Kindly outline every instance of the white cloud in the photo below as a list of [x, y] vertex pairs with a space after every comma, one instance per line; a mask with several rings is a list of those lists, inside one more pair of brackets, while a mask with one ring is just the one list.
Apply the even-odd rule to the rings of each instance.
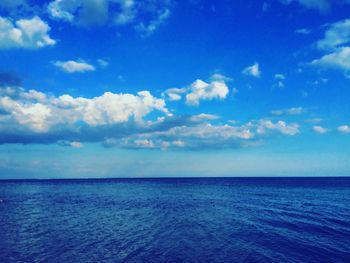
[[270, 120], [265, 120], [254, 121], [238, 126], [226, 124], [222, 125], [213, 125], [209, 123], [199, 123], [193, 126], [185, 126], [187, 125], [172, 127], [168, 130], [137, 134], [120, 139], [114, 139], [108, 138], [108, 144], [118, 146], [124, 148], [132, 148], [136, 149], [143, 148], [161, 149], [172, 148], [200, 149], [209, 148], [238, 148], [259, 145], [258, 141], [263, 137], [265, 137], [272, 133], [278, 133], [283, 135], [292, 136], [299, 134], [299, 126], [296, 124], [288, 124], [282, 120], [274, 123]]
[[199, 149], [203, 147], [208, 148], [242, 147], [240, 146], [244, 144], [244, 141], [248, 141], [253, 138], [253, 134], [249, 130], [244, 127], [236, 127], [228, 125], [222, 125], [216, 126], [209, 124], [200, 124], [194, 127], [184, 126], [174, 127], [164, 131], [158, 131], [149, 133], [139, 134], [121, 139], [112, 141], [113, 144], [125, 148], [159, 148], [163, 149], [170, 148], [188, 148]]
[[18, 20], [14, 23], [10, 20], [6, 18], [0, 17], [0, 48], [4, 49], [17, 48], [25, 48], [34, 49], [41, 48], [47, 46], [51, 46], [55, 45], [56, 41], [52, 39], [49, 35], [50, 28], [47, 23], [43, 22], [39, 17], [36, 16], [31, 19], [22, 19]]
[[242, 72], [243, 74], [255, 77], [260, 77], [261, 73], [259, 66], [259, 64], [257, 63], [254, 64], [245, 68]]
[[329, 50], [333, 50], [341, 46], [350, 42], [350, 19], [346, 19], [341, 21], [331, 24], [326, 31], [323, 39], [318, 41], [317, 43], [317, 47], [321, 49]]
[[319, 59], [316, 59], [311, 62], [311, 65], [319, 66], [327, 68], [333, 68], [337, 69], [350, 70], [350, 47], [344, 47], [337, 49], [335, 52], [325, 55]]
[[169, 100], [174, 101], [182, 100], [182, 96], [185, 96], [186, 104], [193, 106], [198, 106], [201, 100], [225, 99], [229, 93], [229, 89], [225, 82], [226, 81], [231, 79], [220, 74], [215, 74], [210, 77], [210, 82], [206, 82], [199, 79], [193, 82], [190, 86], [183, 88], [172, 88], [165, 91], [162, 95], [166, 95]]
[[295, 32], [299, 34], [305, 35], [309, 35], [311, 32], [311, 30], [306, 28], [299, 28], [301, 29], [296, 29]]
[[108, 67], [109, 63], [107, 60], [102, 59], [98, 59], [97, 61], [101, 67], [104, 67], [102, 68]]
[[116, 15], [115, 19], [115, 23], [120, 25], [124, 25], [131, 22], [134, 19], [136, 15], [135, 4], [134, 0], [126, 0], [124, 1], [120, 1], [120, 6], [121, 12], [117, 14]]
[[328, 129], [325, 128], [321, 126], [313, 126], [313, 131], [320, 134], [324, 134], [328, 132]]
[[6, 96], [0, 97], [0, 110], [7, 114], [6, 116], [15, 123], [39, 133], [47, 132], [52, 128], [58, 125], [62, 125], [73, 126], [77, 123], [82, 122], [90, 126], [108, 125], [127, 122], [132, 119], [138, 122], [142, 122], [143, 117], [155, 110], [168, 114], [164, 100], [153, 97], [149, 91], [139, 91], [137, 95], [127, 94], [116, 94], [107, 92], [100, 96], [89, 99], [81, 97], [74, 98], [69, 95], [63, 95], [58, 97], [50, 96], [34, 90], [28, 91], [21, 90], [18, 95], [14, 97]]
[[84, 145], [80, 142], [75, 141], [71, 142], [70, 141], [70, 146], [74, 148], [82, 148], [83, 146]]
[[174, 101], [176, 101], [181, 100], [182, 96], [182, 94], [186, 93], [186, 88], [170, 88], [165, 91], [164, 95], [167, 95], [169, 100]]
[[219, 119], [220, 117], [216, 115], [210, 114], [200, 113], [202, 114], [192, 116], [191, 115], [190, 120], [197, 122], [200, 122], [214, 120]]
[[170, 1], [166, 0], [146, 0], [142, 1], [126, 0], [53, 0], [48, 6], [47, 10], [51, 17], [55, 19], [60, 20], [80, 26], [100, 26], [110, 22], [111, 25], [120, 26], [118, 27], [129, 25], [133, 26], [135, 30], [141, 32], [144, 36], [149, 35], [155, 31], [170, 15]]
[[227, 82], [232, 81], [232, 78], [231, 78], [219, 73], [214, 73], [210, 78], [211, 81], [216, 81]]
[[305, 112], [305, 109], [302, 107], [292, 107], [292, 108], [276, 110], [272, 110], [271, 113], [271, 114], [276, 116], [287, 115], [299, 115]]
[[284, 82], [286, 78], [284, 74], [275, 74], [274, 77], [277, 82], [276, 85], [279, 88], [284, 88], [285, 86]]
[[288, 124], [284, 121], [279, 121], [275, 123], [274, 124], [271, 120], [267, 120], [263, 119], [264, 120], [260, 120], [258, 123], [257, 133], [261, 134], [265, 134], [267, 130], [274, 130], [278, 131], [283, 134], [292, 136], [300, 133], [299, 129], [299, 125], [295, 123], [289, 124]]
[[214, 81], [210, 83], [205, 82], [201, 80], [195, 80], [197, 81], [193, 82], [189, 89], [189, 91], [186, 95], [186, 104], [191, 105], [195, 105], [193, 106], [199, 105], [200, 100], [225, 99], [229, 92], [229, 90], [227, 86], [224, 82], [220, 81]]
[[84, 144], [78, 141], [71, 141], [65, 140], [61, 140], [57, 142], [59, 145], [64, 146], [68, 146], [74, 148], [80, 148], [84, 147]]
[[286, 78], [284, 74], [275, 74], [274, 77], [275, 79], [284, 80], [286, 79], [284, 78]]
[[316, 66], [327, 68], [339, 69], [344, 70], [345, 77], [350, 78], [349, 72], [350, 68], [350, 46], [348, 46], [350, 43], [350, 19], [346, 19], [329, 25], [327, 30], [326, 30], [324, 38], [317, 42], [317, 46], [319, 49], [332, 51], [331, 53], [325, 54], [321, 58], [313, 60], [310, 64]]
[[350, 127], [347, 125], [342, 125], [338, 127], [337, 130], [342, 133], [350, 133]]
[[108, 13], [109, 1], [105, 0], [53, 0], [48, 6], [48, 11], [51, 17], [55, 19], [62, 20], [68, 22], [75, 23], [76, 25], [87, 26], [102, 25], [107, 21], [108, 17]]
[[151, 34], [168, 18], [170, 14], [170, 10], [166, 8], [167, 9], [159, 10], [157, 13], [157, 14], [154, 19], [153, 19], [147, 24], [143, 22], [142, 22], [135, 26], [135, 29], [140, 32], [146, 35], [150, 35]]
[[70, 60], [68, 61], [57, 61], [53, 62], [54, 65], [58, 67], [62, 70], [68, 73], [83, 72], [92, 71], [96, 70], [94, 66], [83, 61], [76, 61]]

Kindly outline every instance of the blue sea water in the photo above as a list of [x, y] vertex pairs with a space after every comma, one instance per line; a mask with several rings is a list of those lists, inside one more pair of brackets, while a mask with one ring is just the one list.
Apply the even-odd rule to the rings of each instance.
[[0, 262], [350, 262], [350, 178], [224, 178], [200, 179], [127, 179], [93, 180], [15, 181], [0, 181], [0, 226]]

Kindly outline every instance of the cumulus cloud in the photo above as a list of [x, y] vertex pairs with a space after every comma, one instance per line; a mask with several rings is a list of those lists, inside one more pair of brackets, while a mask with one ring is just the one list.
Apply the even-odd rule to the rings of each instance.
[[293, 107], [286, 109], [273, 110], [272, 109], [271, 114], [276, 116], [287, 115], [299, 115], [305, 112], [305, 109], [302, 107]]
[[95, 71], [95, 67], [94, 66], [83, 61], [78, 61], [71, 60], [67, 61], [56, 61], [52, 64], [59, 68], [63, 71], [67, 73], [85, 72], [90, 71]]
[[55, 45], [56, 41], [49, 36], [50, 28], [47, 23], [42, 20], [37, 16], [30, 19], [22, 19], [18, 20], [13, 23], [10, 19], [6, 18], [0, 17], [0, 48], [4, 49], [19, 48], [38, 49], [47, 46], [51, 46]]
[[258, 63], [254, 63], [254, 64], [245, 68], [242, 72], [243, 74], [255, 77], [257, 77], [257, 78], [261, 76], [261, 72], [259, 66], [259, 64]]
[[199, 79], [193, 82], [190, 86], [183, 88], [173, 88], [169, 89], [164, 92], [168, 99], [172, 101], [176, 101], [181, 100], [184, 95], [186, 104], [192, 106], [198, 106], [202, 100], [212, 100], [217, 99], [221, 100], [226, 98], [229, 92], [229, 89], [225, 82], [228, 79], [222, 75], [213, 75], [210, 79], [209, 83]]
[[[34, 90], [27, 91], [21, 88], [15, 89], [8, 89], [2, 88], [0, 94], [0, 143], [57, 143], [61, 145], [77, 148], [83, 147], [84, 142], [99, 142], [106, 146], [115, 146], [123, 148], [142, 149], [194, 149], [198, 150], [206, 148], [239, 148], [257, 145], [258, 141], [274, 134], [293, 136], [299, 134], [299, 125], [295, 123], [287, 123], [281, 120], [276, 122], [266, 119], [253, 121], [240, 125], [235, 123], [214, 125], [211, 122], [219, 118], [219, 116], [206, 113], [189, 116], [174, 116], [167, 110], [164, 99], [154, 97], [147, 91], [142, 91], [135, 94], [118, 94], [107, 92], [95, 98], [73, 97], [67, 94], [59, 96], [55, 96]], [[157, 119], [144, 118], [152, 112], [156, 113]]]
[[350, 127], [347, 125], [342, 125], [338, 127], [337, 130], [342, 133], [350, 133]]
[[90, 126], [112, 125], [112, 124], [128, 122], [132, 117], [136, 122], [141, 122], [144, 116], [155, 110], [168, 114], [164, 100], [153, 97], [149, 91], [139, 91], [137, 95], [129, 94], [118, 94], [107, 92], [100, 96], [92, 98], [87, 98], [79, 97], [75, 98], [69, 95], [64, 95], [57, 97], [52, 96], [33, 90], [27, 91], [21, 90], [14, 96], [7, 95], [0, 97], [0, 110], [5, 113], [7, 120], [29, 129], [34, 132], [40, 133], [44, 133], [60, 125], [65, 125], [74, 127], [75, 124], [82, 122]]
[[190, 86], [189, 91], [186, 95], [186, 103], [189, 105], [199, 105], [200, 100], [225, 99], [229, 92], [229, 90], [227, 86], [224, 82], [220, 81], [214, 81], [210, 83], [205, 82], [201, 80], [197, 80]]
[[328, 129], [325, 128], [321, 126], [313, 126], [313, 131], [320, 134], [324, 134], [328, 132]]

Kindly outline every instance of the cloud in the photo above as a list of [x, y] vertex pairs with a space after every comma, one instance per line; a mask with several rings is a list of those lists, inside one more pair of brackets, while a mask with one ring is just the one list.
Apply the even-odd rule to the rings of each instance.
[[254, 121], [238, 126], [226, 124], [222, 125], [213, 125], [209, 123], [203, 122], [190, 126], [183, 125], [169, 128], [168, 130], [143, 133], [133, 135], [118, 139], [108, 138], [107, 144], [123, 148], [136, 149], [190, 149], [195, 150], [208, 149], [239, 148], [259, 145], [259, 140], [274, 133], [278, 133], [284, 135], [293, 136], [299, 133], [298, 124], [288, 124], [282, 120], [275, 123], [269, 120], [265, 120]]
[[311, 62], [311, 65], [318, 66], [326, 68], [332, 68], [337, 69], [350, 70], [350, 47], [343, 47], [338, 49], [334, 52], [323, 56], [319, 59], [316, 59]]
[[11, 96], [7, 95], [0, 97], [0, 110], [5, 114], [4, 127], [8, 127], [25, 128], [30, 131], [37, 133], [45, 133], [60, 126], [65, 125], [73, 129], [77, 128], [79, 123], [83, 123], [89, 126], [95, 126], [110, 125], [128, 122], [131, 118], [138, 122], [142, 122], [143, 117], [155, 110], [168, 114], [164, 101], [152, 96], [149, 91], [140, 91], [135, 95], [122, 93], [118, 94], [107, 92], [100, 96], [92, 98], [87, 98], [79, 97], [75, 98], [69, 95], [62, 95], [58, 97], [49, 95], [33, 90], [28, 91], [20, 90], [16, 96]]
[[325, 128], [321, 126], [313, 126], [313, 131], [320, 134], [324, 134], [328, 132], [328, 129]]
[[206, 121], [215, 120], [220, 118], [221, 117], [216, 115], [210, 114], [200, 113], [202, 114], [191, 116], [190, 119], [191, 121], [198, 122]]
[[337, 130], [342, 133], [350, 133], [350, 127], [347, 125], [342, 125], [338, 127]]
[[277, 84], [276, 84], [278, 88], [283, 88], [285, 87], [285, 83], [284, 82], [286, 78], [284, 74], [275, 74], [274, 77], [277, 82]]
[[[34, 90], [26, 90], [19, 88], [15, 90], [3, 90], [0, 94], [0, 143], [56, 143], [60, 145], [78, 148], [87, 142], [100, 142], [107, 147], [114, 146], [135, 149], [203, 149], [238, 148], [258, 145], [260, 140], [276, 134], [291, 136], [299, 134], [299, 125], [295, 123], [290, 124], [283, 121], [274, 122], [267, 119], [252, 121], [241, 125], [235, 124], [223, 124], [215, 125], [211, 123], [220, 116], [206, 113], [189, 116], [174, 116], [167, 110], [164, 99], [154, 97], [147, 91], [142, 91], [135, 94], [118, 94], [107, 92], [94, 98], [74, 97], [67, 94], [59, 96], [44, 93]], [[145, 117], [149, 115], [154, 116], [153, 120]]]
[[184, 95], [186, 104], [192, 106], [198, 106], [201, 100], [212, 100], [217, 99], [221, 100], [226, 98], [229, 92], [229, 89], [225, 82], [230, 79], [222, 75], [215, 74], [210, 78], [210, 82], [206, 82], [199, 79], [193, 82], [190, 86], [183, 88], [172, 88], [165, 91], [163, 95], [168, 99], [172, 101], [176, 101], [181, 100]]
[[329, 25], [325, 33], [325, 37], [317, 42], [317, 47], [322, 50], [326, 50], [332, 53], [324, 54], [321, 58], [313, 60], [310, 64], [314, 66], [333, 69], [337, 69], [344, 70], [345, 77], [349, 78], [350, 62], [350, 46], [348, 46], [350, 43], [350, 19], [346, 19]]
[[74, 148], [80, 148], [84, 147], [83, 143], [76, 141], [69, 141], [61, 140], [63, 141], [58, 141], [58, 144], [62, 146], [68, 146]]
[[270, 112], [271, 114], [276, 116], [287, 115], [299, 115], [305, 112], [305, 109], [302, 107], [293, 107], [291, 108], [285, 109], [273, 110]]
[[299, 3], [299, 4], [308, 9], [315, 9], [321, 12], [324, 12], [330, 9], [331, 5], [331, 0], [280, 0], [283, 4], [288, 5], [295, 2]]
[[31, 19], [22, 19], [18, 20], [14, 23], [10, 20], [6, 18], [0, 17], [0, 49], [22, 48], [35, 49], [41, 48], [47, 46], [51, 46], [55, 45], [56, 41], [49, 36], [50, 27], [43, 21], [37, 16], [36, 16]]
[[95, 71], [95, 67], [94, 66], [83, 61], [76, 61], [71, 60], [67, 61], [57, 61], [53, 62], [53, 65], [60, 68], [63, 71], [67, 73], [85, 72], [90, 71]]
[[327, 30], [325, 31], [325, 35], [323, 39], [322, 39], [317, 42], [317, 46], [319, 49], [330, 50], [334, 50], [341, 46], [350, 42], [350, 19], [346, 19], [329, 25]]
[[97, 61], [100, 66], [104, 68], [107, 67], [108, 67], [109, 63], [107, 60], [102, 59], [98, 59]]
[[296, 29], [295, 32], [296, 33], [304, 35], [309, 35], [312, 31], [310, 29], [304, 28], [298, 28], [300, 29]]
[[260, 64], [256, 63], [251, 66], [246, 67], [242, 72], [243, 74], [255, 77], [257, 77], [257, 78], [261, 76], [261, 72], [259, 66], [259, 65]]
[[166, 0], [147, 0], [143, 1], [125, 0], [54, 0], [47, 7], [48, 12], [53, 19], [60, 20], [79, 26], [89, 27], [94, 26], [100, 26], [108, 23], [112, 25], [120, 27], [130, 25], [137, 31], [146, 36], [151, 34], [170, 16], [170, 1]]
[[199, 105], [200, 100], [225, 99], [229, 92], [229, 90], [227, 86], [224, 82], [220, 81], [213, 81], [210, 83], [205, 82], [201, 80], [196, 80], [196, 81], [192, 83], [189, 89], [189, 91], [186, 95], [186, 104], [190, 105], [195, 106]]
[[108, 17], [108, 1], [104, 0], [77, 0], [73, 1], [69, 0], [56, 0], [51, 2], [48, 6], [48, 11], [50, 15], [53, 19], [62, 20], [68, 22], [74, 23], [81, 26], [88, 26], [103, 25], [107, 21]]
[[292, 136], [296, 135], [300, 133], [299, 129], [299, 125], [295, 123], [289, 124], [288, 124], [284, 121], [279, 121], [275, 123], [274, 123], [270, 120], [263, 119], [258, 122], [257, 131], [258, 134], [265, 134], [268, 130], [277, 131], [285, 135], [289, 135]]
[[171, 88], [165, 91], [167, 92], [163, 93], [166, 94], [169, 100], [172, 101], [176, 101], [181, 100], [182, 96], [182, 94], [186, 93], [187, 89], [185, 88]]
[[147, 23], [141, 22], [135, 26], [135, 29], [140, 32], [146, 35], [146, 36], [151, 34], [168, 18], [170, 14], [170, 10], [168, 9], [158, 10], [157, 14], [154, 19]]

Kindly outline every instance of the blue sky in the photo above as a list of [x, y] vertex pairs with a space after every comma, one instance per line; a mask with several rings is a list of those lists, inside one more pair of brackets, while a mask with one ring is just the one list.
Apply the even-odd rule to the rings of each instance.
[[171, 176], [342, 176], [350, 174], [350, 1], [312, 0], [229, 1], [113, 0], [55, 0], [45, 1], [23, 0], [3, 0], [0, 6], [0, 178], [136, 177]]

